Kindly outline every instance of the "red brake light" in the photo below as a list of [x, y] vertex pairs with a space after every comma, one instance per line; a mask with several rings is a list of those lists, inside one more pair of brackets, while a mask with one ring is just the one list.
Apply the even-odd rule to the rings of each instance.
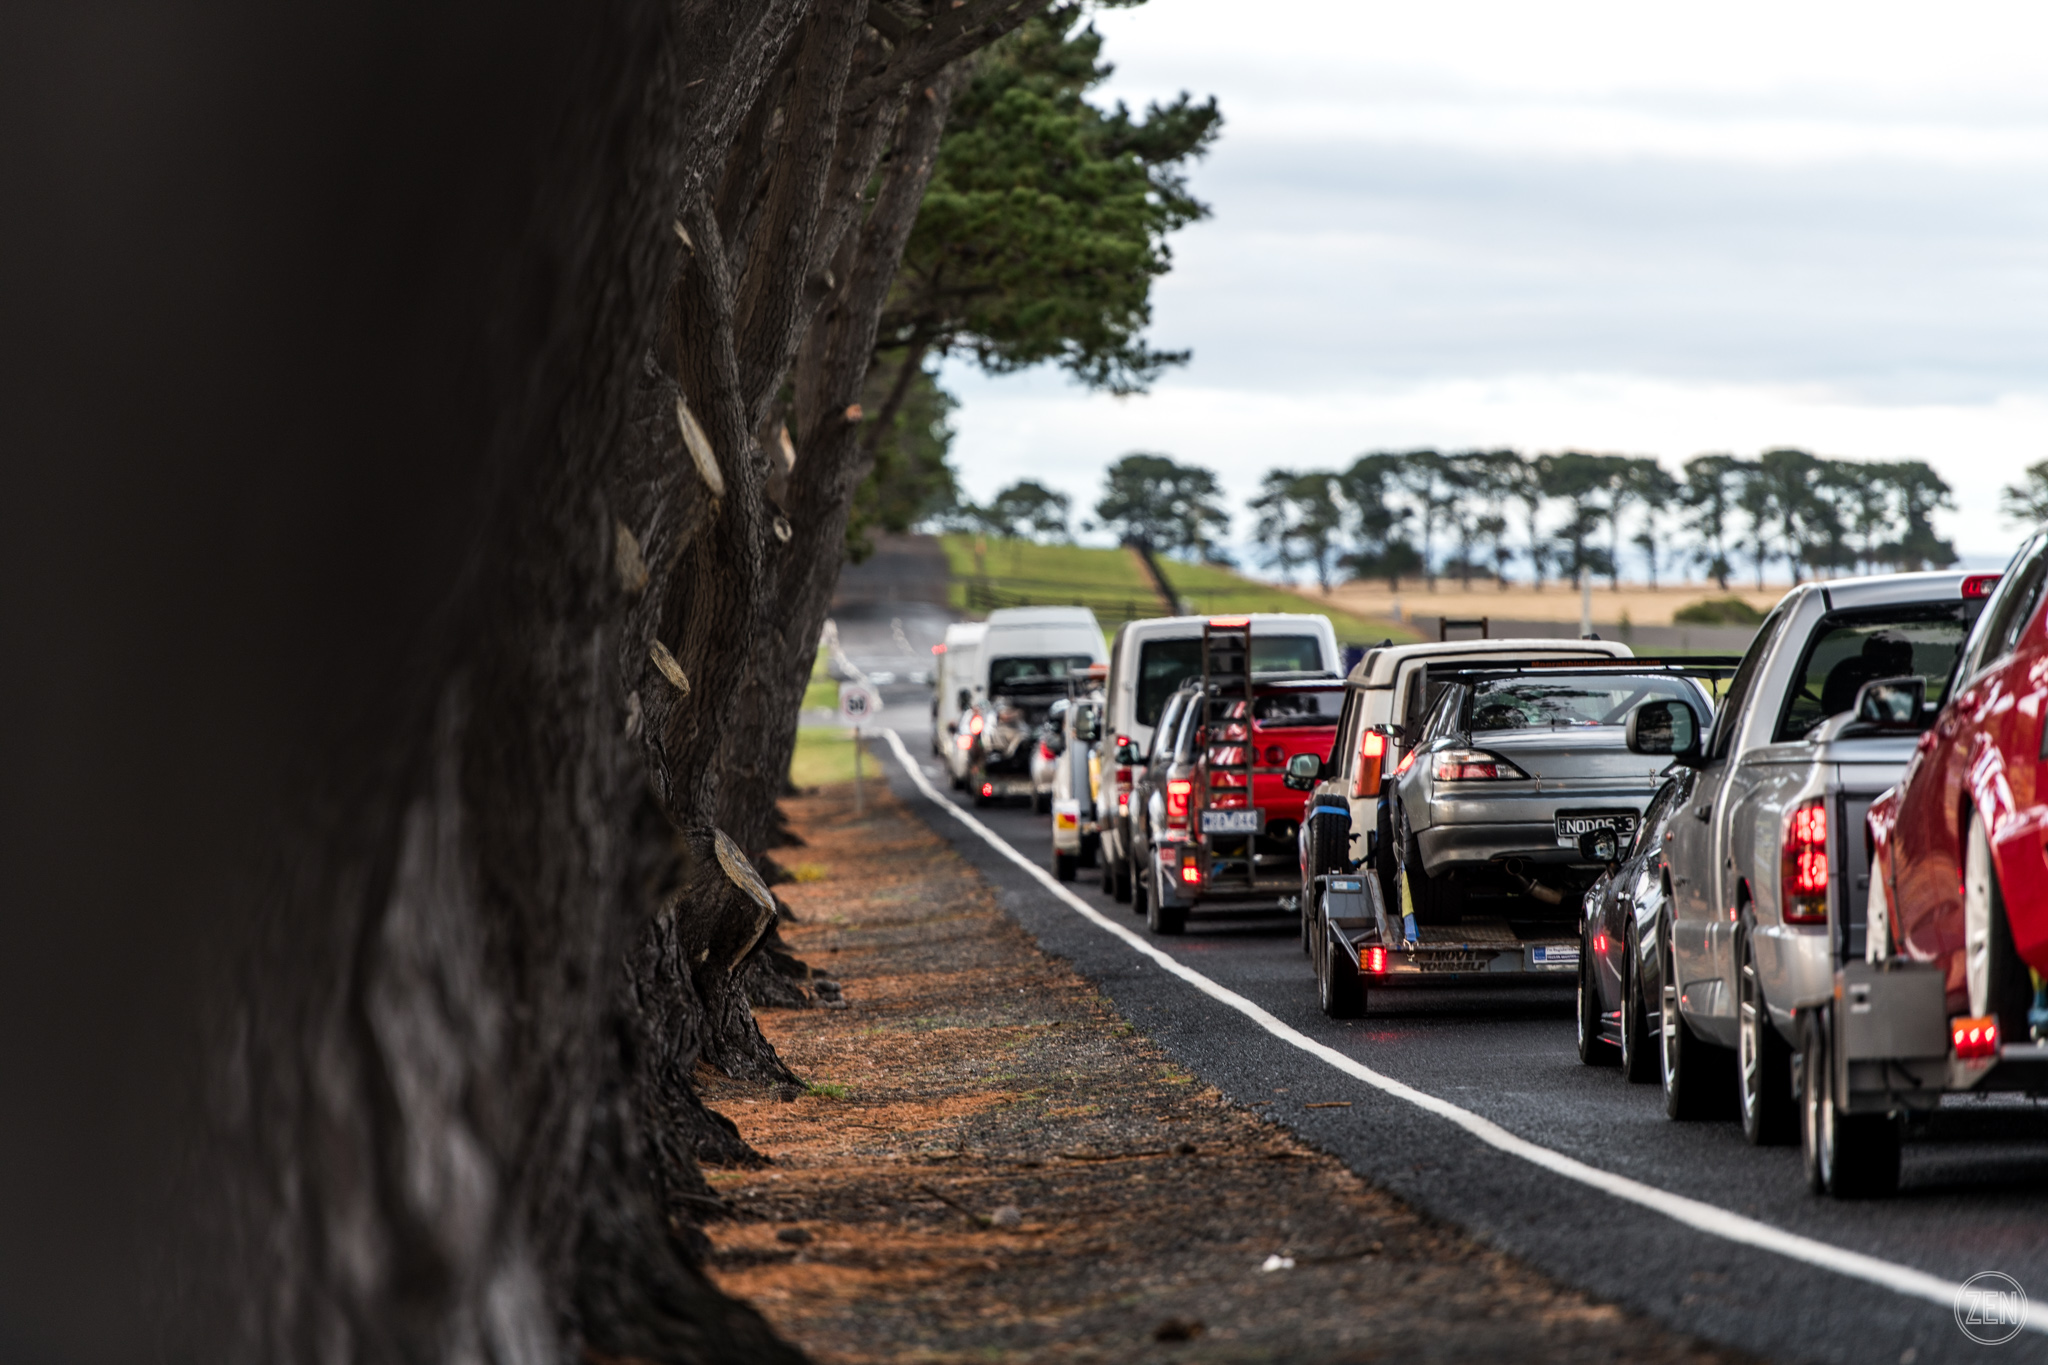
[[1960, 1059], [1974, 1059], [1998, 1056], [1999, 1050], [1999, 1035], [1996, 1017], [1956, 1017], [1951, 1020], [1951, 1034], [1956, 1056]]
[[1268, 745], [1264, 751], [1263, 756], [1266, 766], [1275, 768], [1280, 767], [1287, 757], [1279, 745]]
[[1231, 617], [1211, 617], [1208, 623], [1212, 628], [1248, 628], [1250, 624], [1250, 616], [1233, 616]]
[[1182, 880], [1188, 884], [1198, 884], [1201, 879], [1201, 873], [1198, 865], [1191, 862], [1184, 864], [1180, 870]]
[[980, 794], [984, 797], [992, 797], [994, 794], [993, 784], [985, 782], [982, 786]]
[[979, 735], [983, 731], [985, 723], [981, 714], [975, 712], [969, 719], [969, 735]]
[[935, 655], [945, 654], [947, 647], [942, 643], [931, 646], [931, 652]]
[[1361, 950], [1361, 967], [1366, 973], [1381, 974], [1386, 971], [1387, 959], [1387, 949], [1383, 946], [1374, 945]]
[[1397, 778], [1405, 775], [1414, 765], [1420, 754], [1420, 750], [1410, 750], [1396, 767], [1395, 774]]
[[1170, 822], [1185, 822], [1187, 818], [1189, 798], [1193, 785], [1192, 780], [1182, 779], [1171, 779], [1166, 785], [1166, 809], [1167, 817]]
[[2002, 575], [1998, 574], [1978, 574], [1966, 576], [1962, 581], [1961, 596], [1965, 599], [1985, 598], [1989, 596]]
[[1484, 751], [1459, 749], [1440, 751], [1435, 757], [1434, 776], [1437, 781], [1504, 780], [1527, 779], [1527, 774], [1509, 761]]
[[1358, 798], [1369, 797], [1377, 794], [1381, 786], [1386, 745], [1386, 737], [1381, 731], [1368, 729], [1361, 733], [1351, 796]]
[[1823, 798], [1813, 798], [1792, 809], [1787, 818], [1781, 854], [1781, 914], [1787, 923], [1822, 923], [1826, 922], [1829, 873], [1827, 846], [1828, 820]]
[[1040, 755], [1043, 759], [1049, 762], [1054, 761], [1057, 756], [1048, 744], [1041, 741], [1038, 747]]

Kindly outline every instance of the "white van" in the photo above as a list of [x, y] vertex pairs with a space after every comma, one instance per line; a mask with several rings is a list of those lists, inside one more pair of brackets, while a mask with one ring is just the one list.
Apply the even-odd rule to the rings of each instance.
[[[1186, 678], [1201, 672], [1201, 640], [1208, 616], [1182, 616], [1131, 621], [1119, 629], [1111, 650], [1103, 744], [1107, 755], [1113, 756], [1120, 745], [1130, 744], [1140, 756], [1148, 754], [1153, 732], [1164, 704]], [[1251, 668], [1256, 673], [1340, 674], [1342, 656], [1331, 621], [1322, 614], [1251, 613]], [[1099, 856], [1104, 888], [1121, 901], [1130, 899], [1131, 874], [1128, 854], [1127, 802], [1137, 773], [1130, 764], [1106, 765], [1100, 788], [1098, 818], [1102, 831]]]
[[[1092, 611], [1084, 607], [1022, 607], [990, 612], [979, 647], [976, 677], [953, 744], [960, 778], [974, 787], [977, 802], [1032, 793], [1031, 761], [1039, 729], [1054, 702], [1068, 696], [1069, 681], [1108, 659], [1102, 633]], [[957, 702], [971, 689], [957, 685], [950, 700]]]
[[987, 627], [981, 622], [957, 622], [947, 626], [934, 668], [933, 724], [932, 746], [944, 761], [956, 788], [963, 782], [967, 763], [966, 748], [955, 739], [963, 712], [972, 705], [977, 686], [981, 685], [980, 646]]

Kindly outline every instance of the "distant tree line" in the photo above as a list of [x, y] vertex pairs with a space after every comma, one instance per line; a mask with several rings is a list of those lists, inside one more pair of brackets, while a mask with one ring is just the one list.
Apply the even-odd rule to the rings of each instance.
[[[1528, 456], [1511, 450], [1373, 452], [1340, 469], [1273, 468], [1248, 503], [1255, 556], [1287, 577], [1310, 576], [1326, 589], [1344, 578], [1384, 578], [1397, 589], [1402, 579], [1489, 581], [1607, 578], [1618, 584], [1629, 549], [1652, 587], [1666, 573], [1697, 568], [1725, 589], [1741, 567], [1762, 586], [1767, 571], [1780, 567], [1795, 581], [1850, 572], [1945, 567], [1958, 562], [1954, 546], [1934, 532], [1933, 513], [1955, 506], [1951, 487], [1924, 461], [1869, 462], [1833, 459], [1787, 447], [1748, 458], [1708, 453], [1687, 461], [1676, 476], [1652, 458], [1569, 451]], [[1091, 528], [1144, 539], [1162, 551], [1194, 559], [1223, 560], [1232, 519], [1213, 471], [1141, 451], [1110, 465]], [[1032, 480], [1006, 487], [984, 507], [959, 497], [932, 519], [938, 525], [1037, 539], [1065, 539], [1071, 534], [1071, 499]], [[2048, 461], [2029, 470], [2029, 483], [2005, 490], [2008, 513], [2048, 520]]]

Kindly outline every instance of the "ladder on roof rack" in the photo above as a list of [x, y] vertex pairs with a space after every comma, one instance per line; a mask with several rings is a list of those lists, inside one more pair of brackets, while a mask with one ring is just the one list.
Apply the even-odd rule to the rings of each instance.
[[[1201, 810], [1244, 809], [1255, 803], [1252, 775], [1256, 755], [1251, 741], [1252, 704], [1251, 629], [1249, 617], [1212, 618], [1204, 624], [1202, 640], [1202, 691], [1205, 731], [1201, 769], [1203, 780]], [[1256, 833], [1203, 835], [1209, 855], [1205, 884], [1216, 889], [1252, 888], [1256, 879]], [[1200, 837], [1199, 815], [1194, 833]]]

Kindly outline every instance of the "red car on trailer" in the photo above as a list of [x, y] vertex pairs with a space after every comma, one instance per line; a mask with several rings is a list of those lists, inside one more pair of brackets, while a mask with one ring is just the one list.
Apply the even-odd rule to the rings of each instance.
[[1841, 1195], [1886, 1194], [1897, 1185], [1902, 1119], [1937, 1108], [1943, 1093], [2048, 1090], [2048, 1003], [2041, 985], [2048, 968], [2048, 786], [2038, 778], [2048, 754], [2048, 621], [2044, 621], [2044, 581], [2048, 581], [2048, 531], [2027, 541], [1992, 592], [1957, 661], [1953, 683], [1937, 716], [1925, 715], [1923, 679], [1876, 680], [1857, 699], [1860, 723], [1922, 730], [1903, 778], [1873, 804], [1866, 819], [1870, 874], [1864, 962], [1847, 962], [1837, 973], [1834, 1001], [1812, 1013], [1803, 1059], [1803, 1136], [1811, 1187]]

